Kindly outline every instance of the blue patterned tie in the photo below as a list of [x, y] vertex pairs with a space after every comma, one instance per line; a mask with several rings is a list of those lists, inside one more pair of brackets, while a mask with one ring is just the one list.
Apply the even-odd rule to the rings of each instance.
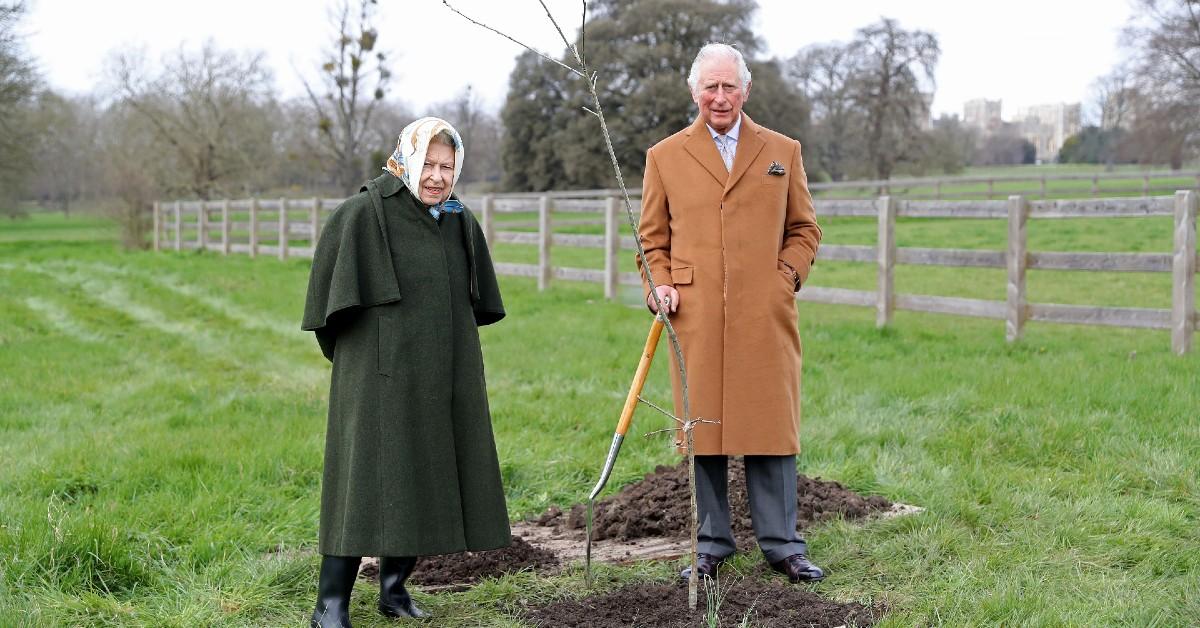
[[726, 135], [717, 135], [716, 140], [719, 151], [727, 171], [731, 171], [734, 158], [734, 148], [732, 142], [732, 138]]

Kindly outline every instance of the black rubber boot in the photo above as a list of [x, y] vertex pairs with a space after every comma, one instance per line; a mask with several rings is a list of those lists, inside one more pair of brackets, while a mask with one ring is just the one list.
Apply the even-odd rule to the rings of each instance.
[[352, 588], [357, 575], [361, 557], [326, 556], [322, 558], [319, 578], [317, 603], [310, 624], [310, 628], [351, 628], [349, 610]]
[[416, 557], [381, 557], [379, 563], [379, 576], [381, 591], [378, 609], [384, 616], [422, 619], [430, 616], [416, 606], [405, 587], [405, 582], [414, 570], [417, 561]]

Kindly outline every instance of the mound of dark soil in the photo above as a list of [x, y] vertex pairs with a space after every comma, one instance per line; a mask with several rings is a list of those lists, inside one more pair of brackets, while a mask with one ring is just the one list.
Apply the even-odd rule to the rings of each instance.
[[[520, 537], [513, 535], [510, 546], [501, 549], [478, 552], [466, 552], [420, 558], [410, 581], [418, 586], [439, 586], [461, 584], [473, 584], [489, 577], [495, 577], [528, 569], [540, 572], [552, 571], [560, 565], [560, 561], [552, 552], [533, 546]], [[372, 580], [378, 580], [378, 567], [374, 563], [361, 569], [360, 576]]]
[[[685, 460], [673, 467], [660, 466], [642, 480], [626, 486], [617, 494], [597, 502], [595, 506], [593, 540], [612, 539], [627, 540], [648, 537], [686, 537], [690, 530], [687, 465]], [[806, 529], [816, 522], [835, 517], [855, 519], [892, 507], [891, 502], [880, 496], [862, 496], [833, 481], [827, 481], [798, 474], [798, 529]], [[732, 527], [739, 544], [754, 537], [748, 507], [744, 465], [740, 459], [732, 459], [729, 465], [729, 497]], [[586, 504], [576, 504], [565, 517], [560, 509], [552, 507], [536, 520], [539, 525], [581, 530], [586, 527]]]
[[[630, 626], [648, 626], [668, 628], [700, 627], [709, 625], [705, 620], [708, 599], [702, 588], [696, 611], [689, 611], [687, 605], [687, 587], [683, 584], [636, 584], [602, 595], [556, 602], [546, 606], [526, 610], [525, 619], [537, 626], [604, 628], [624, 628]], [[716, 593], [719, 602], [716, 606], [720, 626], [738, 626], [747, 618], [746, 624], [758, 627], [833, 627], [853, 625], [863, 627], [873, 625], [881, 612], [854, 602], [840, 603], [797, 587], [774, 581], [747, 578], [731, 584], [723, 579]]]

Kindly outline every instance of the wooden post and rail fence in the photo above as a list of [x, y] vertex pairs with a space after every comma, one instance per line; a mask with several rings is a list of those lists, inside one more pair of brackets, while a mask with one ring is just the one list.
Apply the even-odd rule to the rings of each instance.
[[828, 182], [810, 182], [810, 189], [815, 198], [874, 198], [887, 195], [913, 200], [1002, 200], [1010, 196], [1021, 195], [1032, 199], [1133, 196], [1147, 197], [1172, 193], [1180, 189], [1200, 189], [1200, 171], [1152, 171], [1049, 174], [1043, 173], [1034, 175], [1018, 174], [940, 177], [898, 178], [883, 180], [859, 180]]
[[[822, 244], [817, 259], [877, 264], [877, 288], [872, 291], [806, 285], [797, 295], [798, 301], [875, 307], [877, 326], [889, 325], [897, 309], [1004, 320], [1008, 342], [1020, 340], [1027, 321], [1036, 321], [1170, 330], [1172, 351], [1182, 355], [1191, 351], [1200, 316], [1196, 313], [1197, 227], [1200, 192], [1182, 189], [1171, 196], [1102, 199], [1034, 200], [1018, 194], [1003, 200], [939, 201], [899, 199], [890, 195], [872, 199], [816, 199], [817, 216], [854, 216], [878, 218], [878, 234], [875, 246]], [[607, 299], [616, 299], [620, 285], [641, 286], [638, 273], [618, 271], [618, 258], [634, 248], [622, 203], [616, 190], [583, 191], [489, 195], [463, 199], [478, 215], [488, 242], [536, 246], [538, 264], [495, 262], [498, 274], [534, 277], [543, 291], [556, 279], [602, 283]], [[270, 255], [282, 260], [292, 257], [309, 257], [328, 213], [344, 199], [280, 199], [155, 202], [153, 248], [200, 249], [227, 254]], [[1172, 309], [1070, 305], [1029, 302], [1025, 278], [1028, 270], [1055, 270], [1172, 273]], [[1055, 252], [1029, 251], [1026, 226], [1030, 219], [1067, 219], [1174, 216], [1174, 245], [1171, 253]], [[1002, 301], [897, 292], [894, 275], [895, 264], [996, 268], [1007, 269], [1006, 295]], [[1007, 220], [1007, 250], [896, 247], [896, 218], [966, 218]], [[553, 247], [599, 248], [603, 250], [604, 268], [571, 268], [552, 265]], [[604, 235], [555, 233], [556, 226], [603, 225]], [[563, 218], [563, 214], [591, 214], [586, 218]]]

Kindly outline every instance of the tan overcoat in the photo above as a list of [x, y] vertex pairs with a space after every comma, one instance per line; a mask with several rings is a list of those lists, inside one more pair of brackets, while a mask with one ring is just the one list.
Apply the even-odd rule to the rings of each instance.
[[[679, 309], [670, 319], [679, 336], [687, 369], [691, 417], [721, 420], [720, 425], [700, 424], [695, 429], [695, 452], [706, 455], [785, 455], [799, 453], [801, 350], [792, 275], [785, 262], [806, 281], [821, 238], [807, 184], [799, 142], [755, 124], [744, 112], [732, 171], [728, 173], [702, 118], [648, 150], [639, 230], [653, 279], [657, 285], [673, 285], [679, 292]], [[683, 412], [677, 365], [671, 355], [676, 414]], [[779, 175], [767, 174], [774, 161], [785, 171]]]

